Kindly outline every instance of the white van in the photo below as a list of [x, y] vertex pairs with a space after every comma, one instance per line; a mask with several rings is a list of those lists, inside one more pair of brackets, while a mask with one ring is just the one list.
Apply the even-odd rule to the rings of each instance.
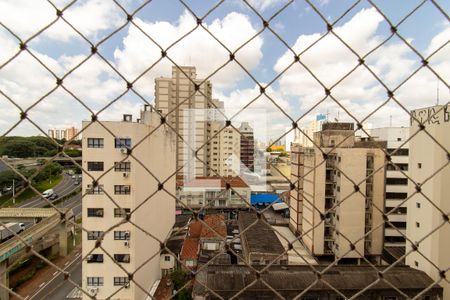
[[43, 197], [48, 198], [54, 194], [54, 190], [53, 189], [49, 189], [47, 190], [42, 193]]

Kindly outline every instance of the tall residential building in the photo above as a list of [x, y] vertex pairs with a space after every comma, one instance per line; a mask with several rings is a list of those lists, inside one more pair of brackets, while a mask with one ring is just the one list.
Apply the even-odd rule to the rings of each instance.
[[66, 139], [69, 140], [75, 137], [78, 133], [79, 132], [78, 129], [72, 126], [72, 127], [66, 129]]
[[[178, 67], [172, 66], [172, 78], [155, 78], [155, 101], [156, 109], [164, 115], [170, 113], [167, 118], [167, 123], [174, 129], [177, 134], [176, 143], [176, 151], [177, 155], [176, 164], [176, 169], [186, 177], [204, 176], [208, 175], [208, 150], [205, 144], [209, 137], [210, 125], [207, 121], [207, 109], [214, 107], [211, 96], [212, 94], [211, 90], [212, 86], [210, 82], [197, 79], [196, 68], [191, 66]], [[198, 149], [197, 155], [201, 161], [193, 158], [193, 153], [189, 148]]]
[[251, 171], [254, 171], [254, 157], [255, 153], [254, 136], [253, 128], [249, 124], [248, 122], [242, 122], [239, 128], [239, 131], [241, 135], [240, 140], [240, 159], [243, 165]]
[[[88, 232], [83, 232], [82, 241], [82, 288], [98, 299], [105, 299], [112, 296], [116, 299], [146, 299], [146, 295], [128, 276], [124, 269], [133, 276], [133, 280], [149, 292], [153, 285], [161, 276], [159, 257], [160, 243], [155, 239], [166, 240], [175, 221], [175, 200], [164, 192], [157, 192], [160, 188], [159, 183], [150, 172], [156, 175], [160, 181], [164, 181], [163, 188], [175, 194], [175, 176], [170, 177], [175, 171], [175, 144], [173, 132], [165, 125], [155, 130], [160, 123], [160, 117], [154, 111], [146, 110], [141, 112], [141, 118], [136, 122], [132, 122], [131, 115], [124, 115], [124, 121], [102, 121], [102, 126], [98, 123], [83, 122], [83, 168], [89, 172], [83, 175], [82, 187], [83, 227]], [[95, 247], [99, 240], [104, 251]], [[132, 151], [132, 156], [128, 156], [130, 149], [139, 143]], [[87, 295], [83, 295], [83, 299], [91, 299]], [[97, 182], [92, 180], [91, 176], [95, 179], [100, 178]], [[112, 137], [111, 132], [117, 137]]]
[[[290, 228], [297, 234], [301, 235], [304, 243], [315, 256], [332, 255], [341, 258], [349, 258], [358, 259], [364, 256], [369, 256], [377, 258], [381, 256], [383, 244], [383, 219], [385, 170], [384, 172], [385, 155], [379, 147], [386, 144], [377, 142], [362, 142], [355, 139], [353, 123], [324, 123], [321, 131], [314, 134], [314, 142], [321, 148], [313, 147], [305, 147], [295, 144], [291, 150], [292, 168], [291, 180], [296, 183], [296, 189], [291, 191], [290, 206]], [[338, 143], [339, 147], [332, 150]]]
[[395, 228], [391, 227], [389, 223], [385, 223], [384, 238], [384, 248], [387, 256], [395, 260], [404, 255], [405, 247], [406, 222], [407, 214], [407, 204], [406, 202], [408, 190], [408, 180], [406, 176], [408, 173], [408, 162], [409, 142], [408, 142], [410, 127], [386, 127], [384, 128], [375, 128], [370, 130], [371, 137], [375, 140], [387, 142], [387, 152], [390, 154], [391, 158], [386, 167], [385, 211], [388, 215], [388, 220]]
[[296, 136], [296, 140], [295, 141], [299, 144], [304, 147], [313, 147], [313, 143], [312, 142], [314, 138], [314, 133], [322, 130], [322, 124], [326, 122], [327, 122], [327, 116], [322, 114], [317, 114], [315, 120], [311, 122], [306, 126], [301, 128], [303, 132], [303, 133], [299, 131], [298, 136]]
[[72, 127], [64, 129], [59, 129], [53, 128], [48, 130], [48, 135], [50, 138], [59, 139], [64, 139], [69, 140], [76, 136], [78, 133], [78, 129], [72, 126]]
[[[438, 106], [420, 109], [412, 111], [412, 115], [420, 121], [425, 127], [426, 132], [420, 129], [418, 122], [412, 119], [410, 133], [412, 137], [409, 143], [409, 176], [421, 186], [417, 187], [411, 180], [408, 184], [408, 194], [410, 198], [407, 203], [408, 212], [406, 233], [408, 238], [415, 243], [419, 243], [417, 249], [406, 256], [406, 263], [412, 267], [425, 271], [433, 280], [441, 280], [441, 272], [446, 272], [447, 280], [443, 280], [438, 283], [444, 288], [444, 299], [450, 299], [450, 285], [448, 279], [449, 275], [450, 259], [449, 251], [450, 247], [450, 226], [447, 215], [450, 211], [450, 179], [449, 155], [450, 143], [450, 105]], [[406, 252], [411, 251], [412, 247], [411, 243], [406, 242]]]
[[213, 121], [210, 124], [211, 141], [208, 143], [209, 165], [212, 170], [208, 170], [208, 174], [213, 176], [218, 174], [221, 176], [236, 176], [240, 174], [241, 142], [241, 137], [238, 131], [231, 127], [221, 129], [225, 126], [225, 122]]

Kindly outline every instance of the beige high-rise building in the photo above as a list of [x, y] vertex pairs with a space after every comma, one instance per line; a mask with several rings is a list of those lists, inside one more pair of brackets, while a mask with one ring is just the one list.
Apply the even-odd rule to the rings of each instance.
[[[132, 122], [131, 115], [124, 115], [124, 121], [102, 121], [103, 126], [98, 123], [83, 122], [83, 159], [82, 166], [89, 174], [83, 173], [82, 189], [83, 227], [87, 232], [83, 231], [82, 242], [82, 288], [98, 299], [129, 299], [144, 300], [147, 296], [141, 288], [149, 292], [156, 281], [161, 277], [159, 252], [161, 244], [156, 239], [163, 241], [168, 237], [175, 220], [175, 200], [164, 191], [158, 192], [148, 199], [157, 190], [163, 188], [175, 194], [175, 176], [170, 177], [175, 171], [175, 144], [173, 132], [165, 125], [155, 130], [160, 123], [160, 116], [150, 110], [144, 110], [138, 122]], [[163, 186], [149, 173], [147, 169], [164, 182]], [[128, 275], [123, 269], [133, 275], [133, 279], [140, 287], [128, 279]], [[99, 239], [104, 250], [94, 247]], [[132, 151], [133, 157], [127, 155], [128, 150], [139, 143]], [[90, 299], [87, 295], [83, 295], [83, 299]], [[91, 177], [98, 181], [95, 185]], [[146, 233], [153, 235], [156, 240]], [[110, 130], [116, 137], [112, 137]], [[128, 215], [130, 222], [126, 222]]]
[[404, 255], [405, 247], [406, 224], [407, 212], [407, 205], [408, 181], [407, 177], [408, 173], [408, 164], [409, 142], [408, 142], [410, 127], [384, 127], [382, 128], [375, 128], [370, 130], [370, 135], [374, 140], [387, 142], [387, 151], [392, 158], [386, 167], [386, 175], [385, 212], [389, 221], [394, 227], [387, 223], [385, 224], [384, 241], [385, 257], [390, 263], [400, 258]]
[[[385, 172], [384, 168], [385, 156], [380, 147], [386, 143], [368, 142], [362, 142], [355, 139], [353, 123], [324, 123], [321, 131], [314, 133], [314, 142], [321, 147], [303, 147], [295, 143], [291, 149], [292, 169], [291, 181], [298, 182], [295, 189], [291, 191], [290, 204], [290, 227], [296, 234], [301, 235], [304, 243], [315, 256], [333, 255], [340, 258], [349, 258], [358, 259], [364, 256], [380, 257], [382, 253], [383, 241], [383, 229], [384, 188]], [[328, 153], [327, 157], [322, 153]]]
[[[448, 281], [449, 275], [448, 269], [450, 265], [450, 225], [448, 221], [448, 215], [450, 211], [450, 169], [449, 165], [450, 133], [450, 105], [443, 106], [442, 105], [412, 111], [412, 115], [422, 123], [428, 133], [420, 131], [419, 124], [412, 118], [410, 133], [412, 137], [409, 143], [409, 174], [412, 180], [419, 184], [421, 193], [417, 193], [416, 185], [412, 182], [408, 181], [408, 194], [410, 198], [407, 202], [408, 211], [406, 233], [408, 239], [415, 243], [419, 243], [417, 249], [406, 256], [406, 264], [426, 272], [434, 281], [441, 280], [440, 271], [446, 271], [447, 280], [438, 282], [444, 289], [444, 299], [450, 299], [450, 285]], [[407, 254], [412, 248], [412, 244], [406, 241], [406, 248]], [[429, 135], [433, 137], [441, 146], [436, 143]]]
[[[186, 177], [204, 176], [208, 175], [208, 150], [205, 144], [210, 135], [209, 121], [207, 123], [207, 117], [208, 109], [214, 107], [212, 99], [211, 82], [197, 79], [196, 68], [191, 66], [185, 66], [180, 68], [172, 66], [172, 78], [155, 78], [155, 104], [158, 111], [165, 115], [169, 113], [167, 120], [168, 124], [177, 132], [176, 145], [177, 156], [176, 163], [177, 170], [182, 169], [179, 173]], [[198, 149], [197, 154], [200, 160], [194, 159], [190, 147]], [[195, 89], [198, 84], [198, 90]]]
[[[78, 129], [72, 126], [72, 127], [66, 129], [66, 139], [69, 140], [75, 137], [78, 133]], [[77, 138], [78, 139], [79, 139], [78, 135]]]
[[208, 172], [211, 175], [217, 175], [217, 173], [221, 176], [237, 176], [240, 172], [240, 135], [238, 131], [231, 127], [228, 127], [220, 131], [226, 123], [215, 121], [210, 123], [211, 133], [212, 138], [209, 146], [210, 160], [210, 166], [213, 171]]

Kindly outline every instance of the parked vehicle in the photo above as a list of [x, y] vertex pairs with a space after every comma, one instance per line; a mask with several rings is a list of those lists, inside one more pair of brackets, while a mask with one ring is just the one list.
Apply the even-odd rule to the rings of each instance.
[[52, 196], [54, 193], [55, 195], [55, 193], [53, 189], [49, 189], [45, 191], [42, 193], [42, 195], [44, 198], [48, 198]]
[[0, 241], [2, 242], [10, 238], [15, 234], [13, 233], [19, 233], [25, 230], [25, 224], [23, 223], [9, 223], [5, 224], [6, 228], [5, 227], [0, 225]]

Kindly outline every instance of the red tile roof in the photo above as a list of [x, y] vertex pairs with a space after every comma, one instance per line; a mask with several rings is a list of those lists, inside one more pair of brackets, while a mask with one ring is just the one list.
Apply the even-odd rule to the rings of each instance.
[[202, 223], [198, 221], [194, 221], [189, 224], [188, 237], [193, 238], [200, 238], [200, 237], [202, 230]]
[[197, 238], [186, 238], [183, 244], [182, 250], [180, 256], [181, 260], [191, 260], [198, 259], [199, 245], [199, 239]]
[[220, 214], [216, 214], [212, 215], [206, 215], [204, 219], [204, 221], [208, 226], [204, 225], [202, 226], [201, 237], [202, 238], [215, 238], [226, 237], [227, 231], [224, 215]]

